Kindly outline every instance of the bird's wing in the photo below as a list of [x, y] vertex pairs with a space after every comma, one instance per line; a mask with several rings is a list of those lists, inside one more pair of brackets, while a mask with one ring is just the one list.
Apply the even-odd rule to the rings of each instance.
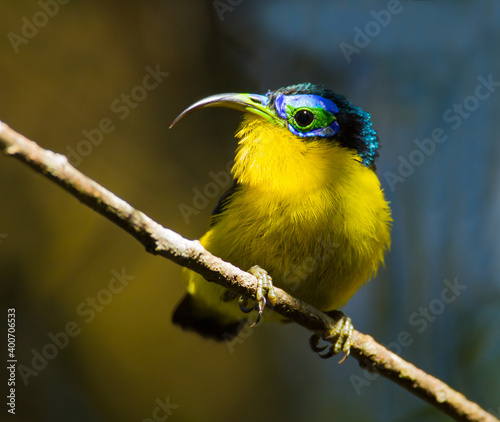
[[212, 213], [210, 220], [209, 227], [213, 227], [217, 223], [218, 219], [217, 217], [222, 213], [230, 202], [232, 198], [231, 198], [234, 193], [239, 189], [239, 185], [235, 179], [232, 184], [224, 194], [220, 197], [218, 202]]

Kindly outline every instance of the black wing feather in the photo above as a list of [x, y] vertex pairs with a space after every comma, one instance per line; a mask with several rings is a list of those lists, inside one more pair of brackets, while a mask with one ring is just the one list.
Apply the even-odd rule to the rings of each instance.
[[229, 188], [220, 198], [217, 204], [212, 213], [210, 220], [209, 227], [213, 227], [217, 222], [218, 218], [221, 214], [227, 207], [230, 202], [231, 202], [232, 196], [240, 187], [235, 179], [232, 184]]

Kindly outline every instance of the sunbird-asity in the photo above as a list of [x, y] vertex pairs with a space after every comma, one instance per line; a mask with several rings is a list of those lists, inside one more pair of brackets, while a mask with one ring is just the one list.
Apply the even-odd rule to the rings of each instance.
[[[236, 135], [239, 140], [232, 171], [234, 184], [220, 199], [210, 220], [208, 232], [199, 240], [207, 250], [244, 270], [250, 269], [259, 281], [256, 309], [259, 317], [266, 303], [274, 301], [273, 284], [324, 312], [333, 311], [338, 323], [331, 335], [340, 337], [340, 341], [330, 354], [343, 350], [348, 353], [352, 325], [349, 318], [336, 311], [348, 302], [355, 292], [374, 275], [384, 259], [384, 251], [390, 247], [391, 212], [380, 185], [375, 169], [380, 140], [372, 127], [371, 116], [341, 96], [314, 84], [304, 83], [281, 88], [263, 95], [230, 93], [211, 96], [197, 102], [180, 114], [173, 124], [190, 112], [207, 107], [229, 107], [245, 113]], [[231, 339], [242, 327], [242, 310], [247, 311], [243, 297], [238, 301], [233, 293], [214, 283], [208, 283], [197, 273], [186, 271], [188, 280], [187, 293], [173, 314], [173, 322], [183, 328], [217, 340]]]

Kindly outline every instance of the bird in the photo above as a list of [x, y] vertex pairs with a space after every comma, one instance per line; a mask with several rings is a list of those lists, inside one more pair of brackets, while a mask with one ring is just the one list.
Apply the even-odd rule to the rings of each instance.
[[[211, 253], [255, 275], [258, 281], [255, 303], [249, 307], [247, 299], [214, 283], [208, 283], [197, 273], [186, 269], [187, 292], [173, 313], [172, 320], [175, 325], [219, 341], [234, 339], [250, 317], [243, 313], [254, 312], [254, 324], [259, 321], [267, 302], [272, 307], [276, 302], [275, 286], [333, 317], [336, 321], [331, 333], [315, 333], [311, 338], [311, 347], [323, 357], [330, 357], [342, 350], [348, 356], [353, 328], [351, 320], [340, 311], [359, 288], [376, 275], [378, 268], [383, 264], [386, 251], [390, 249], [391, 211], [376, 173], [376, 162], [379, 155], [380, 140], [372, 125], [371, 115], [354, 105], [343, 96], [316, 84], [301, 83], [269, 91], [265, 94], [231, 93], [213, 95], [196, 102], [181, 113], [170, 127], [194, 111], [209, 107], [227, 107], [243, 112], [243, 118], [235, 134], [238, 141], [232, 171], [233, 184], [219, 200], [210, 218], [207, 231], [199, 241]], [[320, 338], [328, 340], [336, 338], [326, 353], [321, 353], [327, 346], [319, 347]], [[269, 320], [284, 318], [275, 314]]]

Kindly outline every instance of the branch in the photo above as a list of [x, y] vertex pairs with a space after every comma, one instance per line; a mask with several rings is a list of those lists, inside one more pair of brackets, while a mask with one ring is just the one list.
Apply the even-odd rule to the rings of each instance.
[[[203, 276], [206, 280], [234, 290], [238, 293], [250, 297], [255, 297], [256, 278], [205, 250], [197, 240], [191, 241], [162, 226], [71, 166], [65, 156], [39, 147], [36, 143], [19, 134], [0, 121], [0, 149], [7, 155], [16, 158], [53, 181], [88, 206], [119, 226], [143, 244], [149, 253], [162, 256]], [[354, 330], [352, 341], [351, 354], [364, 368], [388, 378], [458, 421], [500, 422], [496, 418], [438, 379], [419, 369], [377, 343], [369, 336]], [[273, 310], [313, 332], [329, 332], [335, 322], [326, 315], [307, 304], [291, 296], [280, 288], [275, 288], [277, 295], [277, 304]]]

